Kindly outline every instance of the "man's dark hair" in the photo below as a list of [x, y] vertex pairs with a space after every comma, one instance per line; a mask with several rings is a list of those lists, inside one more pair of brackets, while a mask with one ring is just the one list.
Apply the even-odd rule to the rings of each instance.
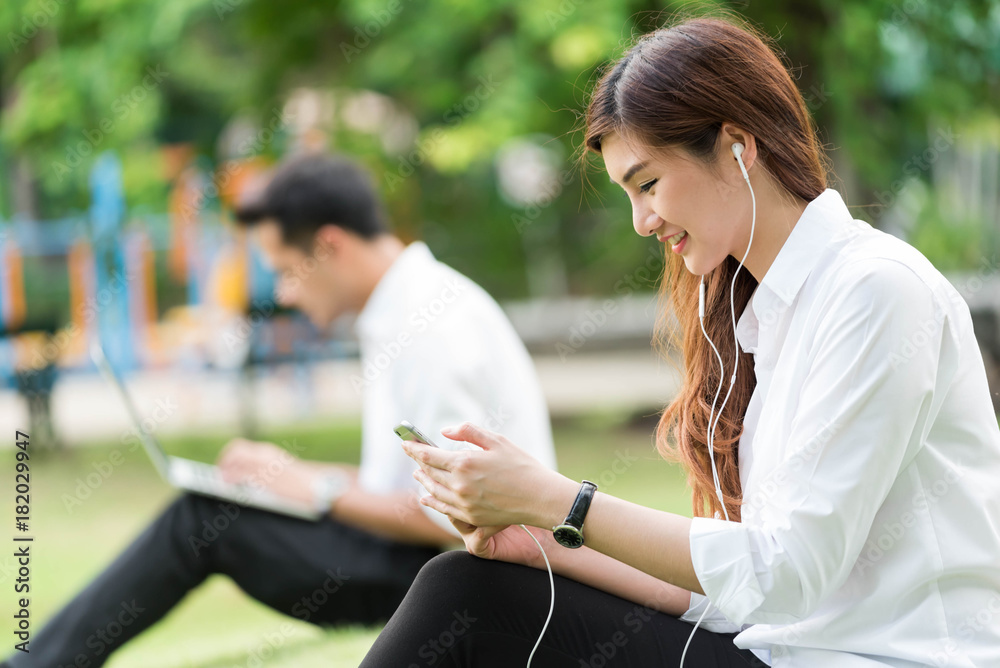
[[316, 231], [323, 225], [333, 224], [353, 232], [368, 240], [388, 231], [379, 201], [369, 176], [360, 166], [344, 158], [320, 154], [308, 154], [287, 159], [278, 165], [263, 192], [257, 197], [252, 197], [237, 207], [235, 216], [240, 225], [251, 226], [269, 218], [273, 219], [280, 225], [284, 242], [311, 249]]

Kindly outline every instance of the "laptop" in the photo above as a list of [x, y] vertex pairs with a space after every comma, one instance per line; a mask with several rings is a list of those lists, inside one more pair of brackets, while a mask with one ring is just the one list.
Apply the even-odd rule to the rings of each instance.
[[141, 419], [121, 378], [109, 362], [100, 343], [95, 340], [91, 348], [91, 357], [106, 380], [115, 387], [126, 408], [138, 436], [153, 464], [163, 479], [174, 487], [202, 495], [298, 518], [317, 521], [325, 514], [297, 501], [280, 496], [262, 488], [250, 485], [236, 484], [225, 481], [218, 466], [168, 455], [158, 440], [141, 427]]

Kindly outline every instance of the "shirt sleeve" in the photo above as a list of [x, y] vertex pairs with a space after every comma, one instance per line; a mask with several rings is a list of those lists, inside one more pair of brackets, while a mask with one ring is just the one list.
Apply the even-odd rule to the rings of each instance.
[[817, 305], [816, 325], [805, 378], [791, 420], [787, 443], [763, 445], [784, 453], [767, 478], [774, 483], [744, 498], [743, 523], [710, 518], [694, 518], [689, 532], [694, 570], [706, 595], [732, 623], [791, 623], [809, 616], [822, 601], [845, 582], [862, 549], [876, 515], [897, 477], [919, 450], [939, 410], [945, 392], [957, 367], [957, 345], [947, 314], [930, 289], [907, 265], [882, 257], [847, 266], [827, 299]]

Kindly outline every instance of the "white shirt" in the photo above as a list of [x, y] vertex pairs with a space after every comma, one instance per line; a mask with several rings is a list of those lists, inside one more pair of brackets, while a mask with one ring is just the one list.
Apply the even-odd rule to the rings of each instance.
[[441, 527], [458, 536], [446, 516], [415, 502], [427, 492], [412, 476], [418, 465], [402, 451], [400, 439], [392, 429], [405, 418], [440, 448], [459, 449], [473, 446], [447, 439], [439, 430], [466, 421], [502, 434], [551, 469], [557, 467], [547, 405], [530, 356], [501, 308], [484, 290], [462, 274], [435, 259], [424, 242], [413, 242], [402, 252], [379, 281], [355, 321], [361, 356], [361, 375], [351, 377], [352, 385], [362, 393], [362, 447], [359, 477], [361, 488], [374, 493], [412, 492], [412, 507], [419, 507]]
[[[693, 565], [711, 608], [700, 628], [739, 633], [734, 642], [777, 667], [825, 668], [945, 666], [986, 668], [1000, 665], [1000, 433], [967, 304], [951, 284], [914, 247], [851, 216], [837, 191], [828, 189], [808, 205], [736, 324], [740, 348], [754, 355], [757, 384], [748, 407], [738, 453], [743, 496], [741, 524], [717, 518], [693, 518], [690, 536]], [[683, 619], [693, 624], [705, 609], [706, 597], [695, 593]]]

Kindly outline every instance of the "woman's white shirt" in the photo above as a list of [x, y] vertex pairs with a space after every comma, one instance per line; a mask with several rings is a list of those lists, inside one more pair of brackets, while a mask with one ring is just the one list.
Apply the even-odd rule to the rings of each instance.
[[742, 522], [694, 517], [690, 532], [693, 565], [707, 597], [693, 593], [690, 609], [680, 618], [693, 624], [709, 605], [700, 629], [739, 633], [734, 642], [776, 667], [948, 666], [975, 667], [1000, 666], [1000, 434], [967, 304], [953, 286], [913, 246], [852, 217], [838, 192], [829, 188], [807, 206], [737, 322], [737, 338], [742, 349], [754, 355], [757, 384], [748, 407], [739, 447], [739, 467], [743, 493]]

